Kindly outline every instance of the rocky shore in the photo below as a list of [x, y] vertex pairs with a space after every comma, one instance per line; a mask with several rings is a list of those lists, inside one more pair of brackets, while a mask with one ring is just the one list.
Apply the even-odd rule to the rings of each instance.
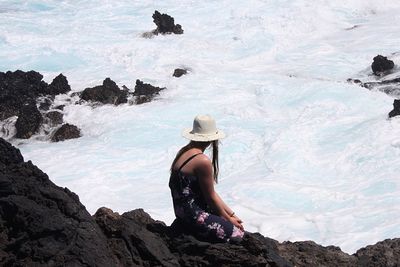
[[400, 238], [389, 239], [361, 249], [352, 255], [342, 252], [339, 247], [332, 246], [324, 247], [310, 241], [281, 243], [257, 233], [247, 233], [241, 244], [232, 244], [210, 243], [197, 240], [176, 223], [170, 226], [153, 219], [142, 209], [136, 209], [120, 215], [107, 208], [101, 208], [92, 216], [79, 201], [79, 197], [68, 189], [59, 187], [50, 181], [49, 177], [30, 161], [25, 162], [19, 150], [0, 137], [0, 266], [372, 266], [400, 266]]

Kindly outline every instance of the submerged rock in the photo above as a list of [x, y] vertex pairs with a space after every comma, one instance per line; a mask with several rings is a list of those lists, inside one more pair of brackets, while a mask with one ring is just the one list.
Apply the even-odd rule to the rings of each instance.
[[67, 124], [63, 124], [60, 128], [57, 129], [51, 138], [51, 141], [56, 142], [62, 141], [70, 139], [78, 138], [81, 136], [79, 128], [77, 126], [66, 123]]
[[400, 115], [400, 99], [395, 99], [393, 103], [393, 110], [389, 112], [388, 116], [389, 118]]
[[153, 20], [153, 21], [157, 26], [156, 30], [153, 31], [154, 34], [166, 34], [170, 33], [179, 34], [183, 34], [183, 30], [181, 26], [182, 25], [176, 24], [175, 26], [174, 19], [174, 18], [166, 14], [162, 14], [158, 11], [156, 10], [152, 16]]
[[178, 68], [174, 70], [173, 76], [176, 77], [180, 77], [187, 74], [187, 70], [186, 69], [182, 69]]
[[87, 88], [80, 94], [80, 98], [86, 101], [90, 101], [99, 102], [105, 104], [111, 104], [118, 105], [123, 103], [127, 103], [127, 92], [119, 88], [114, 81], [113, 82], [110, 78], [106, 78], [101, 86], [96, 86], [92, 88]]
[[371, 65], [372, 70], [375, 75], [379, 75], [383, 74], [388, 71], [394, 68], [394, 63], [392, 60], [388, 60], [387, 57], [385, 57], [381, 55], [377, 55], [377, 56], [373, 58], [373, 62]]
[[40, 127], [43, 120], [43, 118], [41, 114], [34, 103], [29, 103], [31, 104], [25, 104], [21, 109], [19, 112], [18, 118], [15, 125], [16, 129], [16, 137], [26, 139], [30, 138], [33, 134], [37, 133]]

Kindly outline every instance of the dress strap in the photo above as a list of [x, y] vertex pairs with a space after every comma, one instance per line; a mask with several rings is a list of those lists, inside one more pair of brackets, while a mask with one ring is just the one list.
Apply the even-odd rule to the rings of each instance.
[[185, 161], [184, 162], [180, 167], [178, 170], [178, 172], [181, 171], [182, 168], [191, 160], [198, 155], [202, 154], [204, 153], [197, 153], [199, 154], [195, 154], [190, 157]]

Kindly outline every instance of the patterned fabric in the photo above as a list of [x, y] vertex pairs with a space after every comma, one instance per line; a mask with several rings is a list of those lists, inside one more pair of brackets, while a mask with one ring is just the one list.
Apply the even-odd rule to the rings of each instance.
[[[193, 232], [197, 236], [209, 241], [220, 242], [227, 242], [232, 238], [238, 239], [243, 237], [244, 232], [225, 219], [219, 216], [210, 213], [210, 211], [202, 194], [197, 176], [191, 175], [186, 175], [179, 170], [171, 173], [169, 184], [173, 201], [174, 209], [176, 217], [186, 224]], [[180, 169], [184, 166], [182, 165]]]

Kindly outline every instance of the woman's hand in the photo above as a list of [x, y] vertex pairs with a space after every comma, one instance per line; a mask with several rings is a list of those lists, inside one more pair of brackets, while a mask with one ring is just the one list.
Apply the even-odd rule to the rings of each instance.
[[244, 228], [242, 224], [243, 223], [241, 219], [234, 215], [235, 216], [231, 216], [229, 219], [229, 221], [241, 230], [244, 231]]

